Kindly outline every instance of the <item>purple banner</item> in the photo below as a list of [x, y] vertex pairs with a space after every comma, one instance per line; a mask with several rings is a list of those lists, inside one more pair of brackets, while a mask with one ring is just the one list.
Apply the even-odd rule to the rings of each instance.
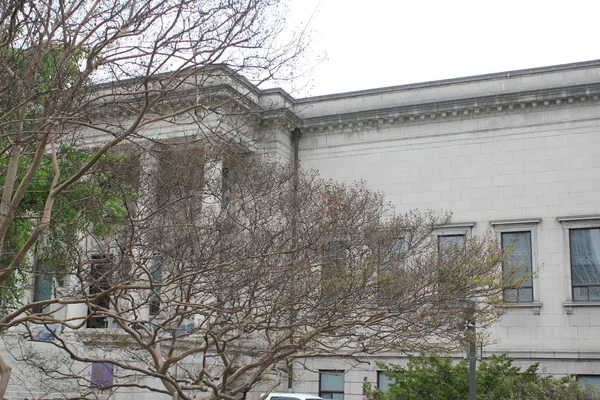
[[113, 385], [113, 378], [114, 364], [110, 363], [92, 363], [91, 376], [91, 383], [92, 387], [100, 388], [104, 388]]

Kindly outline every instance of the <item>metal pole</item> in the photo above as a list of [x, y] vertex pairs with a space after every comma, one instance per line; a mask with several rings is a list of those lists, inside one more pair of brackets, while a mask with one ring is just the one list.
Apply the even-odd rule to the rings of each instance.
[[287, 386], [287, 392], [289, 393], [293, 393], [293, 361], [287, 361], [288, 383]]
[[476, 355], [476, 330], [475, 321], [474, 319], [468, 322], [469, 346], [469, 400], [476, 400], [476, 364], [477, 360]]

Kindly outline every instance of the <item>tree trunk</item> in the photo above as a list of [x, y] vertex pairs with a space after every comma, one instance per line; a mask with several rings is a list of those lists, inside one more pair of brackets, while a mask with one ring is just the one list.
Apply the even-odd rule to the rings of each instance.
[[4, 400], [6, 391], [7, 390], [10, 377], [11, 373], [11, 368], [4, 360], [2, 356], [0, 356], [0, 400]]

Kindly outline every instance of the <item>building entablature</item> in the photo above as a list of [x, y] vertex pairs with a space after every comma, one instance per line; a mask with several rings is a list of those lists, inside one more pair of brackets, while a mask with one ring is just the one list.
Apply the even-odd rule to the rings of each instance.
[[421, 103], [343, 113], [321, 115], [302, 119], [302, 128], [307, 132], [317, 132], [327, 130], [337, 130], [419, 123], [428, 123], [456, 119], [474, 118], [486, 115], [490, 116], [511, 113], [520, 113], [560, 107], [572, 107], [580, 105], [586, 105], [600, 100], [600, 83], [543, 89], [532, 91], [524, 91], [495, 95]]
[[385, 108], [393, 106], [436, 102], [472, 98], [491, 95], [500, 95], [515, 92], [523, 92], [565, 86], [592, 84], [600, 81], [600, 60], [591, 61], [536, 68], [473, 76], [418, 83], [349, 92], [305, 98], [296, 100], [298, 114], [305, 118], [327, 114], [360, 111], [376, 108]]
[[[586, 62], [422, 83], [299, 99], [295, 99], [280, 88], [260, 89], [238, 74], [225, 66], [216, 66], [208, 70], [209, 76], [201, 79], [202, 83], [197, 86], [187, 80], [198, 80], [195, 74], [188, 75], [178, 89], [164, 95], [156, 112], [169, 114], [169, 104], [178, 109], [196, 113], [196, 117], [206, 118], [210, 114], [221, 115], [223, 109], [228, 116], [240, 117], [252, 125], [259, 123], [266, 127], [273, 127], [280, 131], [289, 132], [295, 128], [301, 128], [304, 134], [318, 134], [322, 132], [369, 129], [420, 124], [442, 123], [446, 121], [471, 119], [586, 106], [596, 103], [600, 100], [600, 60]], [[115, 107], [113, 111], [120, 116], [135, 111], [135, 101], [124, 107]]]
[[[286, 131], [299, 127], [306, 133], [316, 133], [324, 131], [352, 130], [387, 126], [419, 124], [515, 113], [534, 112], [542, 110], [587, 105], [600, 100], [600, 60], [585, 62], [430, 82], [299, 99], [295, 99], [280, 88], [260, 89], [238, 74], [225, 66], [216, 66], [206, 71], [188, 75], [176, 90], [163, 96], [162, 107], [171, 103], [179, 109], [198, 105], [209, 113], [223, 107], [231, 114], [244, 115], [252, 121], [278, 126]], [[135, 108], [135, 104], [129, 103], [127, 107], [116, 107], [114, 112], [121, 115]], [[202, 83], [193, 84], [198, 78]]]

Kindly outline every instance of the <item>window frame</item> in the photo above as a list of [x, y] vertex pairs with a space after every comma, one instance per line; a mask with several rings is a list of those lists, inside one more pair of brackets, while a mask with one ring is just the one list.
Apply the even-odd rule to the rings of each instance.
[[[160, 297], [161, 291], [161, 287], [154, 287], [154, 291], [150, 295], [148, 309], [149, 317], [153, 318], [159, 315], [161, 310], [161, 301]], [[154, 284], [162, 282], [163, 278], [163, 264], [161, 260], [157, 259], [152, 259], [150, 263], [150, 267], [149, 269], [151, 274], [150, 277]]]
[[[408, 250], [408, 242], [406, 236], [396, 236], [391, 239], [389, 246], [380, 248], [379, 261], [379, 272], [393, 271], [396, 272], [403, 272], [406, 265], [406, 254]], [[391, 255], [399, 255], [395, 259]]]
[[437, 229], [433, 232], [434, 240], [436, 241], [436, 245], [438, 256], [438, 265], [439, 269], [438, 272], [439, 276], [438, 279], [442, 282], [444, 278], [443, 263], [443, 255], [440, 248], [440, 237], [456, 237], [460, 236], [464, 237], [464, 241], [463, 245], [465, 246], [472, 235], [472, 230], [476, 223], [474, 222], [460, 222], [458, 223], [451, 223], [443, 226]]
[[[331, 370], [327, 369], [323, 370], [319, 369], [319, 397], [326, 399], [331, 399], [336, 400], [332, 395], [339, 394], [343, 395], [341, 400], [344, 400], [345, 394], [345, 376], [346, 370]], [[322, 379], [323, 375], [328, 375], [341, 376], [343, 384], [342, 391], [323, 391], [322, 384]], [[324, 394], [330, 394], [332, 397], [325, 397]]]
[[[600, 301], [600, 299], [594, 299], [590, 300], [589, 295], [589, 287], [596, 287], [600, 288], [600, 282], [596, 284], [579, 285], [575, 285], [573, 280], [574, 276], [573, 254], [572, 249], [572, 233], [575, 231], [587, 231], [596, 230], [600, 231], [600, 226], [595, 227], [574, 227], [568, 229], [568, 245], [569, 261], [570, 269], [569, 271], [571, 275], [570, 283], [571, 289], [571, 298], [573, 302], [596, 302]], [[576, 299], [575, 292], [575, 287], [584, 287], [588, 289], [587, 300]]]
[[[540, 301], [540, 291], [538, 274], [539, 270], [538, 230], [538, 226], [542, 218], [528, 218], [526, 219], [503, 220], [497, 221], [490, 221], [490, 225], [494, 228], [497, 237], [502, 247], [502, 235], [505, 233], [516, 233], [529, 232], [531, 243], [531, 263], [532, 283], [532, 302], [521, 301], [511, 302], [505, 301], [503, 306], [511, 308], [528, 307], [534, 308], [534, 314], [539, 315], [542, 304]], [[504, 272], [504, 262], [502, 266]]]
[[[31, 298], [33, 302], [37, 302], [52, 299], [56, 294], [56, 283], [54, 277], [54, 273], [46, 271], [40, 271], [36, 270], [32, 275], [32, 289]], [[32, 312], [37, 313], [41, 313], [45, 312], [49, 310], [49, 306], [35, 306], [32, 308]], [[49, 286], [47, 288], [49, 292], [46, 297], [46, 293], [41, 291], [42, 285], [44, 284]]]
[[[577, 374], [576, 376], [576, 380], [581, 386], [585, 387], [589, 385], [595, 387], [600, 393], [600, 375], [596, 374]], [[598, 385], [588, 382], [589, 377], [598, 378]]]
[[[529, 267], [530, 267], [529, 271], [524, 271], [524, 274], [528, 274], [531, 275], [531, 285], [526, 286], [523, 284], [517, 288], [518, 287], [508, 287], [504, 289], [503, 300], [506, 303], [533, 303], [537, 299], [534, 290], [533, 278], [535, 275], [533, 269], [534, 269], [533, 254], [533, 234], [531, 230], [517, 229], [514, 230], [510, 229], [508, 230], [499, 232], [502, 250], [505, 251], [504, 235], [515, 235], [528, 234], [529, 238]], [[519, 292], [516, 299], [517, 300], [509, 300], [506, 292], [509, 290], [515, 290], [519, 291], [522, 289], [531, 289], [531, 301], [527, 300], [522, 300]], [[506, 259], [504, 259], [502, 264], [503, 274], [505, 273]], [[522, 266], [517, 266], [520, 271]]]
[[468, 238], [466, 234], [464, 233], [457, 233], [455, 234], [438, 234], [436, 235], [437, 245], [437, 250], [440, 258], [444, 257], [443, 256], [441, 246], [441, 240], [439, 239], [446, 238], [456, 238], [461, 237], [463, 238], [463, 242], [462, 246], [465, 247]]
[[[94, 295], [110, 288], [110, 278], [111, 270], [114, 266], [115, 256], [110, 253], [98, 253], [90, 255], [89, 274], [90, 281], [89, 283], [88, 294]], [[86, 324], [86, 328], [91, 329], [100, 329], [108, 327], [108, 317], [90, 317]], [[110, 308], [110, 297], [104, 296], [93, 304], [107, 309]], [[103, 268], [108, 268], [109, 275], [108, 276], [100, 271]], [[100, 278], [95, 278], [94, 275], [98, 274], [101, 273]], [[88, 305], [87, 313], [90, 315], [91, 311]]]
[[567, 314], [573, 314], [573, 307], [595, 307], [600, 306], [600, 301], [593, 300], [591, 301], [573, 301], [571, 256], [570, 239], [570, 230], [575, 229], [589, 229], [600, 228], [600, 215], [584, 215], [582, 216], [569, 216], [557, 217], [556, 220], [561, 223], [563, 234], [563, 267], [565, 280], [569, 282], [569, 285], [565, 285], [565, 296], [566, 300], [563, 305]]

